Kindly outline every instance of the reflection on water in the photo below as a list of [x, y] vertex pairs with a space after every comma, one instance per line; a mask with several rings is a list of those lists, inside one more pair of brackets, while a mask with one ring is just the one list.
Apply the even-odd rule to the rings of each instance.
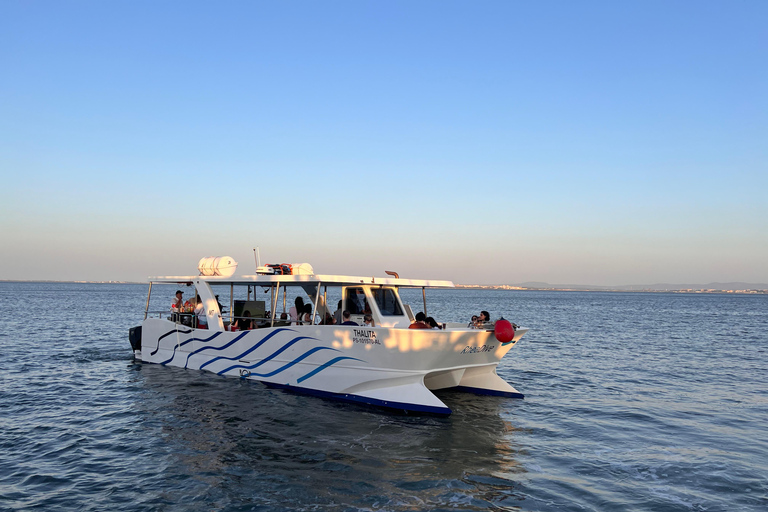
[[455, 412], [448, 418], [389, 414], [375, 409], [329, 401], [268, 388], [255, 382], [150, 365], [137, 365], [136, 369], [152, 393], [134, 404], [143, 415], [160, 418], [156, 435], [163, 438], [169, 475], [197, 475], [194, 482], [184, 482], [185, 491], [208, 505], [215, 502], [244, 502], [265, 506], [345, 505], [349, 507], [414, 509], [461, 504], [464, 509], [487, 509], [514, 498], [515, 479], [525, 471], [515, 459], [519, 448], [515, 441], [516, 428], [500, 417], [499, 398], [450, 393], [441, 394]]

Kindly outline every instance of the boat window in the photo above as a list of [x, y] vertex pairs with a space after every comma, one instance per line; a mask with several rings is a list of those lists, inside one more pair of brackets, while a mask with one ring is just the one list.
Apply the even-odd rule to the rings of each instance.
[[370, 313], [370, 309], [366, 298], [364, 292], [363, 288], [358, 287], [352, 288], [351, 287], [346, 289], [346, 309], [350, 311], [351, 314], [361, 314]]
[[393, 289], [385, 288], [374, 288], [371, 290], [377, 305], [380, 311], [383, 316], [402, 316], [403, 314], [402, 310]]

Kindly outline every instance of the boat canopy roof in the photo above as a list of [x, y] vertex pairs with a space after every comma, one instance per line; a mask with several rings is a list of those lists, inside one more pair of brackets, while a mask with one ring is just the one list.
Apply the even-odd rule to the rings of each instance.
[[149, 277], [149, 281], [153, 283], [190, 283], [196, 281], [204, 281], [210, 284], [233, 284], [270, 286], [276, 283], [280, 285], [296, 285], [315, 284], [349, 286], [360, 285], [389, 286], [411, 288], [455, 288], [454, 282], [442, 280], [418, 280], [388, 277], [372, 277], [337, 275], [283, 275], [255, 274], [229, 277], [196, 275], [192, 276], [157, 276]]

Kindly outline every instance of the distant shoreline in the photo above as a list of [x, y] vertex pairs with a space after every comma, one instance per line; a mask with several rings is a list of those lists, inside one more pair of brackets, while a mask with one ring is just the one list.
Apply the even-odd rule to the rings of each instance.
[[695, 294], [768, 294], [768, 289], [762, 287], [750, 288], [715, 288], [703, 287], [677, 288], [673, 287], [667, 288], [641, 287], [636, 285], [616, 287], [604, 286], [591, 286], [587, 285], [569, 286], [558, 285], [546, 286], [493, 285], [467, 285], [457, 284], [456, 288], [469, 289], [514, 290], [523, 291], [556, 291], [579, 292], [610, 292], [633, 293], [672, 293]]
[[29, 279], [13, 280], [6, 280], [0, 279], [0, 283], [47, 283], [70, 284], [148, 284], [148, 281], [143, 282], [125, 281], [105, 281], [63, 280], [33, 280]]
[[[613, 286], [577, 285], [551, 285], [544, 283], [533, 285], [522, 284], [518, 285], [490, 285], [456, 284], [456, 288], [461, 289], [537, 291], [595, 292], [620, 292], [665, 293], [706, 294], [768, 294], [768, 286], [760, 284], [737, 283], [742, 286], [724, 287], [720, 288], [707, 285], [665, 285], [635, 285]], [[70, 284], [126, 284], [147, 285], [148, 281], [143, 282], [129, 281], [40, 280], [0, 280], [0, 283], [35, 283]]]

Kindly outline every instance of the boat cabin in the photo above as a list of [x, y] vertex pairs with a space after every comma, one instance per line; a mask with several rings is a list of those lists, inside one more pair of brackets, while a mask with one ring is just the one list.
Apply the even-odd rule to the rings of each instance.
[[[241, 319], [256, 328], [292, 325], [338, 325], [343, 322], [342, 311], [349, 311], [351, 321], [361, 326], [365, 325], [366, 315], [370, 315], [373, 327], [408, 328], [414, 318], [411, 308], [403, 303], [399, 292], [400, 288], [422, 288], [426, 312], [426, 288], [454, 288], [451, 281], [417, 280], [402, 279], [398, 276], [385, 278], [332, 275], [315, 275], [308, 264], [304, 264], [304, 271], [296, 274], [261, 273], [236, 277], [226, 276], [164, 276], [151, 278], [144, 318], [158, 315], [188, 326], [218, 331], [233, 330]], [[187, 286], [194, 290], [192, 302], [184, 310], [152, 307], [159, 303], [151, 300], [153, 284]], [[297, 313], [297, 305], [304, 310]], [[195, 303], [198, 296], [202, 305]]]

